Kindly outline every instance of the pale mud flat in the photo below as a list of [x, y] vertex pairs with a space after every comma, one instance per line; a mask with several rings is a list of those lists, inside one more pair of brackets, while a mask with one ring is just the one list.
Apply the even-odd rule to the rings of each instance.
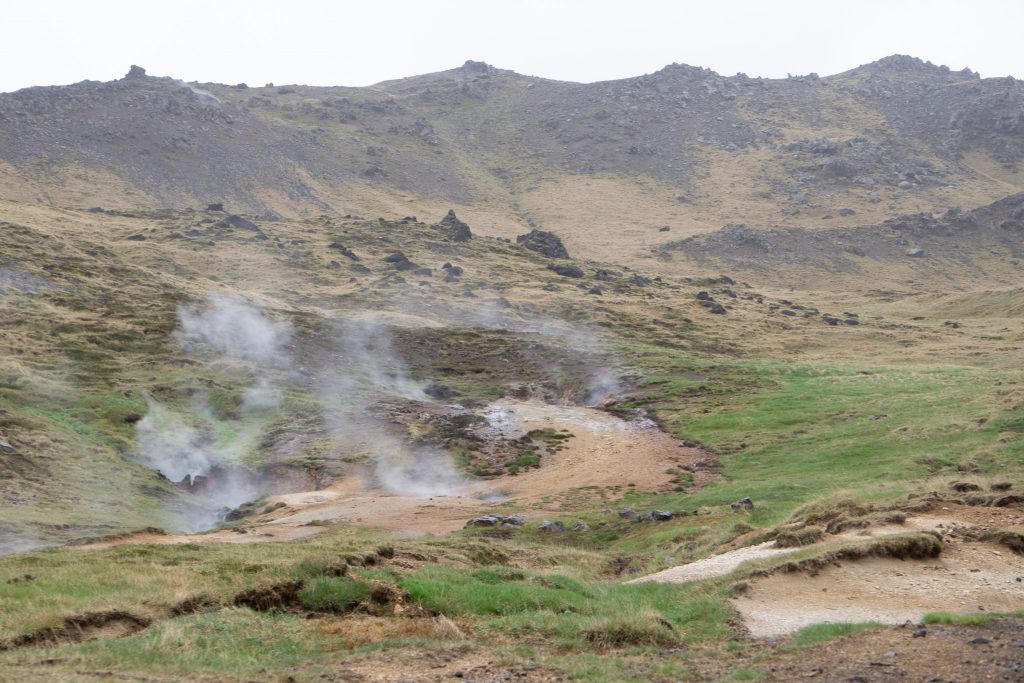
[[[568, 430], [574, 436], [564, 442], [563, 450], [542, 456], [540, 467], [509, 476], [486, 480], [472, 480], [430, 496], [401, 495], [370, 487], [371, 477], [350, 476], [322, 490], [285, 494], [268, 498], [268, 505], [280, 502], [286, 506], [245, 526], [246, 534], [228, 530], [191, 535], [168, 535], [142, 534], [100, 544], [210, 542], [246, 543], [300, 539], [314, 535], [325, 529], [318, 522], [340, 522], [366, 525], [408, 535], [441, 534], [463, 528], [469, 519], [495, 510], [499, 506], [527, 516], [527, 524], [542, 521], [545, 517], [569, 514], [558, 496], [583, 488], [635, 485], [640, 491], [667, 487], [671, 478], [666, 469], [705, 461], [709, 456], [699, 449], [682, 447], [680, 441], [664, 432], [649, 420], [624, 420], [595, 408], [555, 405], [534, 401], [506, 399], [490, 404], [480, 413], [487, 421], [489, 435], [516, 438], [536, 429]], [[709, 472], [697, 470], [694, 480], [699, 487], [710, 478]]]
[[[871, 622], [894, 624], [920, 621], [926, 613], [941, 611], [965, 614], [1024, 609], [1024, 558], [999, 545], [960, 540], [946, 535], [942, 556], [928, 560], [868, 559], [849, 561], [826, 567], [813, 576], [805, 572], [783, 573], [747, 580], [748, 590], [731, 600], [751, 634], [758, 637], [784, 635], [813, 624]], [[724, 576], [738, 569], [747, 562], [780, 557], [816, 547], [824, 551], [836, 541], [848, 541], [923, 530], [947, 532], [958, 527], [972, 527], [977, 519], [1008, 529], [1019, 525], [1024, 519], [1019, 510], [955, 506], [909, 519], [904, 526], [886, 526], [832, 536], [825, 542], [802, 548], [776, 548], [772, 542], [737, 549], [636, 579], [628, 583], [651, 582], [680, 583]]]
[[1024, 608], [1024, 559], [999, 546], [982, 543], [948, 543], [941, 557], [931, 560], [919, 561], [888, 559], [867, 559], [827, 568], [814, 577], [803, 573], [779, 574], [754, 581], [747, 595], [733, 599], [732, 603], [743, 617], [746, 626], [755, 637], [787, 634], [809, 625], [820, 623], [877, 622], [887, 624], [918, 623], [926, 613], [941, 611], [963, 614], [1008, 611]]

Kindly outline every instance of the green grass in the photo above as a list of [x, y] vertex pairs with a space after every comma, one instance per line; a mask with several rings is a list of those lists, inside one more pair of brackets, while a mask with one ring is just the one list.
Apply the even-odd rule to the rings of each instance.
[[51, 648], [16, 651], [3, 657], [8, 664], [29, 663], [43, 659], [59, 659], [64, 666], [73, 667], [79, 666], [117, 671], [144, 671], [175, 674], [197, 673], [220, 674], [230, 672], [234, 675], [262, 677], [270, 662], [275, 669], [314, 664], [336, 648], [331, 639], [306, 620], [296, 616], [256, 613], [246, 609], [228, 609], [219, 612], [199, 614], [161, 622], [138, 634], [120, 639], [105, 639]]
[[303, 606], [311, 610], [321, 612], [342, 612], [349, 611], [370, 594], [371, 586], [364, 582], [344, 577], [318, 577], [309, 582], [299, 593], [299, 599]]
[[867, 623], [834, 623], [816, 624], [802, 628], [793, 635], [791, 645], [800, 648], [815, 645], [839, 637], [880, 627], [878, 623], [869, 622]]
[[926, 614], [921, 622], [928, 624], [971, 625], [984, 625], [1002, 619], [1024, 619], [1024, 610], [1017, 610], [1010, 612], [993, 612], [978, 614], [978, 613], [962, 615], [945, 612], [937, 612]]
[[481, 626], [482, 630], [519, 636], [541, 636], [553, 638], [567, 647], [585, 647], [588, 642], [606, 645], [629, 643], [652, 644], [683, 640], [694, 642], [722, 636], [730, 631], [729, 621], [735, 614], [722, 597], [723, 593], [698, 587], [648, 583], [632, 585], [577, 580], [565, 576], [493, 569], [469, 570], [434, 565], [402, 578], [398, 584], [428, 609], [451, 617], [470, 616], [492, 617]]

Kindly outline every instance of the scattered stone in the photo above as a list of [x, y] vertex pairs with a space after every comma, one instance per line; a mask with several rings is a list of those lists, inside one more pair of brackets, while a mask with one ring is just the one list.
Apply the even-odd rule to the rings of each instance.
[[258, 232], [259, 228], [256, 224], [238, 215], [230, 215], [214, 224], [214, 227], [223, 229], [230, 228]]
[[359, 261], [361, 258], [350, 249], [337, 241], [329, 243], [328, 248], [337, 250], [346, 257], [354, 261]]
[[981, 490], [981, 487], [977, 484], [970, 482], [951, 482], [949, 486], [955, 491], [963, 493], [964, 492], [972, 492]]
[[783, 315], [793, 317], [797, 315], [796, 312], [790, 309], [783, 309], [779, 312]]
[[859, 325], [859, 321], [857, 319], [849, 318], [843, 321], [844, 324], [850, 326], [855, 326]]
[[658, 228], [659, 233], [660, 232], [668, 232], [671, 230], [670, 226], [664, 225]]
[[577, 531], [584, 532], [589, 531], [590, 527], [585, 521], [581, 520], [576, 520], [573, 524], [571, 528], [573, 531]]
[[630, 279], [630, 283], [637, 286], [643, 287], [651, 284], [651, 280], [642, 276], [635, 274]]
[[755, 507], [750, 497], [745, 497], [733, 503], [732, 502], [731, 507], [736, 510], [751, 510]]
[[603, 290], [599, 287], [595, 286], [587, 290], [587, 293], [593, 295], [599, 295], [597, 296], [603, 295]]
[[928, 634], [927, 629], [923, 628], [919, 628], [913, 632], [912, 637], [917, 638], [925, 637]]
[[551, 258], [569, 259], [569, 255], [560, 238], [552, 232], [543, 231], [534, 229], [529, 233], [516, 237], [516, 243], [525, 248], [542, 254]]
[[448, 386], [435, 382], [423, 389], [424, 393], [433, 398], [440, 400], [448, 400], [458, 395], [458, 392], [454, 389]]
[[16, 452], [15, 447], [6, 440], [0, 440], [0, 451], [6, 454], [12, 454]]
[[702, 301], [713, 301], [713, 299], [707, 291], [701, 291], [696, 294], [696, 299]]
[[[450, 209], [445, 217], [439, 223], [445, 230], [449, 239], [458, 242], [468, 241], [473, 237], [470, 228], [467, 224], [456, 217], [454, 210]], [[412, 222], [415, 222], [415, 217], [412, 217]]]
[[147, 240], [146, 236], [140, 233], [127, 236], [126, 240], [131, 241], [135, 241], [139, 242]]
[[970, 644], [975, 645], [980, 645], [992, 643], [990, 639], [984, 636], [977, 636], [969, 641]]
[[219, 202], [215, 203], [207, 204], [206, 210], [213, 212], [224, 212], [224, 204]]
[[625, 519], [629, 521], [637, 521], [640, 519], [640, 515], [636, 511], [631, 508], [626, 508], [619, 511], [618, 514], [620, 518]]
[[416, 270], [419, 266], [412, 262], [401, 252], [394, 252], [384, 258], [384, 261], [394, 266], [397, 270], [402, 271]]
[[889, 416], [888, 414], [884, 413], [881, 413], [870, 416], [868, 419], [871, 421], [875, 421], [888, 418]]
[[433, 274], [433, 269], [426, 267], [421, 267], [412, 272], [413, 274], [425, 277], [431, 277]]
[[486, 515], [469, 520], [465, 526], [468, 528], [473, 526], [480, 527], [490, 527], [499, 526], [506, 529], [515, 529], [521, 527], [525, 522], [525, 518], [521, 515], [509, 515], [494, 514], [490, 515]]
[[577, 266], [569, 264], [554, 264], [547, 267], [560, 276], [575, 278], [580, 278], [584, 276], [584, 271]]
[[[995, 491], [1006, 491], [1012, 489], [1012, 483], [1008, 482], [998, 482], [990, 485], [990, 490]], [[0, 443], [0, 448], [3, 448], [2, 443]]]
[[565, 532], [567, 527], [560, 521], [547, 521], [547, 520], [537, 527], [541, 531], [556, 533]]
[[911, 189], [914, 185], [908, 181], [904, 180], [899, 183], [898, 186], [899, 189]]
[[910, 257], [919, 258], [924, 257], [926, 251], [922, 248], [912, 248], [905, 252], [906, 256]]

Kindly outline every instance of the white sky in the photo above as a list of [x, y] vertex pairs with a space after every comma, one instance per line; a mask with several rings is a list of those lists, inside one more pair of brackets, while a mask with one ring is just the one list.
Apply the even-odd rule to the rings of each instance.
[[146, 68], [150, 75], [171, 76], [188, 81], [261, 84], [360, 85], [451, 68], [470, 58], [535, 76], [587, 82], [641, 75], [673, 62], [709, 67], [728, 76], [740, 71], [752, 76], [776, 77], [812, 72], [827, 76], [894, 53], [909, 54], [957, 69], [968, 66], [986, 76], [1024, 76], [1024, 0], [712, 0], [694, 1], [518, 0], [343, 0], [329, 1], [207, 0], [0, 0], [0, 92], [29, 86], [121, 78], [133, 62]]

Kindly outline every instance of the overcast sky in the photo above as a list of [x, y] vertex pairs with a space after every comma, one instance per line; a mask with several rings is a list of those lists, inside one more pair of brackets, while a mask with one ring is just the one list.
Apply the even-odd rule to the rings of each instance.
[[968, 66], [986, 76], [1024, 76], [1024, 0], [754, 0], [656, 1], [462, 0], [377, 1], [151, 0], [0, 0], [0, 92], [31, 86], [120, 78], [133, 62], [146, 68], [151, 75], [171, 76], [188, 81], [260, 84], [367, 85], [384, 80], [446, 69], [473, 58], [528, 75], [587, 82], [627, 77], [651, 72], [673, 62], [709, 67], [728, 76], [740, 71], [752, 76], [778, 77], [813, 72], [827, 76], [894, 53], [909, 54], [957, 69]]

